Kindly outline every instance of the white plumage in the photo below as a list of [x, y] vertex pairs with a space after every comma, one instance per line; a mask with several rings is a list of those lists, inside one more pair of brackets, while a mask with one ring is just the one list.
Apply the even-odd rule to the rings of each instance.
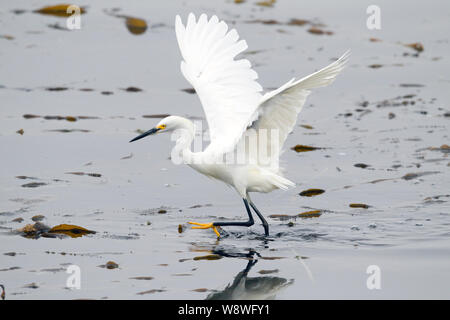
[[[226, 23], [213, 16], [209, 19], [203, 13], [198, 20], [190, 13], [185, 27], [180, 17], [176, 17], [175, 30], [182, 57], [181, 68], [182, 74], [194, 88], [202, 104], [208, 124], [211, 142], [203, 152], [191, 152], [191, 145], [194, 137], [195, 129], [191, 121], [182, 117], [172, 116], [162, 119], [156, 127], [132, 140], [133, 141], [154, 133], [167, 132], [178, 130], [182, 132], [176, 143], [175, 152], [190, 166], [204, 175], [220, 180], [233, 187], [244, 200], [250, 220], [245, 223], [214, 223], [206, 225], [198, 224], [202, 228], [214, 228], [219, 225], [252, 225], [253, 221], [248, 202], [261, 219], [268, 235], [267, 223], [251, 201], [248, 192], [269, 192], [275, 189], [285, 189], [296, 185], [281, 175], [278, 160], [285, 140], [296, 124], [298, 114], [301, 110], [311, 89], [328, 85], [333, 82], [348, 60], [349, 52], [344, 53], [341, 58], [322, 69], [299, 80], [293, 79], [277, 89], [262, 95], [262, 88], [256, 80], [258, 76], [247, 59], [234, 59], [248, 47], [244, 40], [240, 40], [236, 29], [229, 30]], [[221, 161], [225, 158], [235, 161]], [[253, 145], [249, 143], [253, 139]]]

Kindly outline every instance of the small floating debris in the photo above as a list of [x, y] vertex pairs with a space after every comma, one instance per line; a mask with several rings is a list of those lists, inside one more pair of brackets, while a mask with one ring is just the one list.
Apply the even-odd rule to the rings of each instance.
[[353, 165], [355, 166], [353, 167], [361, 168], [366, 169], [364, 168], [370, 167], [370, 165], [362, 163], [357, 163]]
[[12, 257], [17, 255], [17, 253], [15, 252], [7, 252], [3, 254], [7, 256], [12, 256]]
[[132, 34], [137, 35], [143, 34], [147, 30], [148, 26], [145, 20], [138, 18], [131, 17], [127, 17], [125, 22], [127, 28]]
[[411, 48], [418, 52], [420, 52], [424, 51], [424, 47], [421, 43], [417, 42], [418, 43], [404, 44], [405, 47], [407, 47]]
[[317, 27], [314, 27], [314, 26], [307, 30], [307, 31], [312, 34], [317, 35], [332, 35], [335, 34], [331, 31], [326, 31]]
[[419, 84], [399, 84], [400, 87], [409, 88], [416, 88], [425, 87], [425, 85]]
[[286, 257], [269, 256], [264, 257], [262, 256], [258, 258], [261, 258], [259, 259], [266, 260], [274, 260], [285, 259]]
[[36, 215], [32, 217], [31, 220], [35, 222], [39, 222], [45, 219], [45, 216], [43, 215]]
[[24, 134], [24, 130], [23, 129], [19, 129], [19, 130], [15, 132], [21, 135], [22, 135]]
[[181, 224], [179, 224], [178, 229], [178, 233], [181, 233], [179, 234], [183, 233], [186, 228], [186, 226], [184, 226]]
[[282, 220], [287, 220], [293, 218], [294, 218], [294, 216], [285, 214], [274, 214], [267, 216], [270, 218]]
[[290, 20], [287, 24], [291, 26], [302, 26], [310, 23], [310, 21], [304, 19], [300, 19], [294, 18]]
[[265, 0], [267, 1], [262, 1], [255, 3], [256, 5], [266, 7], [273, 7], [274, 3], [275, 5], [276, 0]]
[[[48, 6], [44, 7], [40, 9], [33, 11], [36, 13], [61, 17], [68, 17], [72, 15], [74, 13], [68, 13], [67, 10], [71, 5], [69, 4], [58, 4], [60, 5]], [[82, 14], [87, 13], [85, 9], [81, 7], [80, 10], [80, 14]]]
[[25, 114], [22, 116], [26, 119], [30, 119], [37, 118], [41, 117], [38, 115], [29, 114]]
[[298, 194], [301, 196], [303, 196], [310, 197], [319, 195], [325, 192], [325, 190], [321, 189], [317, 189], [311, 188], [313, 189], [308, 189], [303, 191]]
[[305, 218], [309, 218], [320, 217], [322, 211], [320, 210], [312, 210], [314, 211], [309, 211], [301, 213], [298, 214], [298, 217]]
[[52, 233], [61, 234], [67, 235], [73, 238], [77, 238], [87, 234], [94, 234], [97, 232], [90, 230], [86, 229], [82, 227], [75, 225], [62, 224], [54, 227], [49, 230], [48, 233]]
[[17, 230], [21, 235], [27, 238], [31, 238], [36, 239], [38, 238], [43, 234], [49, 231], [51, 229], [43, 223], [37, 222], [34, 224], [28, 224], [24, 226], [24, 227]]
[[0, 35], [0, 39], [12, 40], [16, 39], [12, 36], [8, 35]]
[[154, 279], [154, 277], [148, 276], [139, 276], [135, 277], [128, 278], [130, 279], [137, 280], [150, 280]]
[[21, 185], [21, 187], [28, 188], [34, 188], [42, 186], [47, 185], [47, 183], [39, 182], [33, 182], [29, 183]]
[[99, 267], [109, 269], [115, 269], [119, 267], [119, 266], [116, 262], [112, 261], [107, 261], [109, 262], [105, 262], [107, 263], [103, 265], [99, 265]]
[[222, 259], [222, 256], [217, 254], [209, 254], [211, 255], [199, 256], [195, 257], [192, 259], [196, 261], [201, 260], [217, 260]]
[[34, 282], [29, 284], [28, 284], [22, 287], [24, 288], [35, 289], [39, 288], [39, 286], [35, 283]]
[[428, 148], [429, 150], [434, 151], [440, 151], [444, 153], [450, 153], [450, 146], [446, 144], [444, 144], [439, 147], [432, 147]]
[[152, 289], [150, 290], [137, 293], [137, 295], [141, 295], [150, 294], [164, 292], [167, 290], [159, 289]]
[[102, 175], [98, 173], [92, 173], [76, 172], [67, 172], [64, 174], [69, 174], [81, 176], [85, 175], [93, 177], [101, 177]]
[[196, 90], [193, 88], [187, 88], [185, 89], [181, 89], [181, 91], [191, 94], [196, 94]]
[[295, 146], [290, 149], [293, 150], [299, 153], [300, 152], [305, 152], [312, 151], [320, 149], [324, 149], [319, 147], [314, 147], [305, 145], [301, 145], [299, 144]]
[[69, 89], [70, 88], [64, 87], [49, 87], [45, 88], [45, 90], [50, 91], [65, 91]]
[[121, 89], [128, 92], [139, 92], [143, 91], [142, 89], [137, 87], [131, 86], [129, 87], [128, 87], [124, 89]]
[[368, 209], [370, 206], [366, 204], [360, 203], [352, 203], [348, 205], [350, 206], [348, 207], [355, 208], [359, 208]]
[[204, 292], [206, 292], [209, 290], [206, 288], [196, 288], [198, 289], [194, 289], [190, 291], [202, 293]]
[[376, 69], [383, 67], [383, 65], [381, 64], [372, 64], [368, 66], [369, 68]]
[[49, 132], [55, 132], [66, 133], [79, 132], [86, 133], [90, 132], [90, 130], [84, 129], [55, 129], [51, 130], [46, 130]]
[[405, 180], [410, 180], [418, 178], [422, 176], [433, 174], [441, 173], [438, 171], [426, 171], [428, 172], [411, 173], [405, 174], [404, 176], [400, 177]]
[[133, 153], [130, 153], [130, 155], [122, 157], [121, 160], [125, 160], [130, 159], [133, 157]]

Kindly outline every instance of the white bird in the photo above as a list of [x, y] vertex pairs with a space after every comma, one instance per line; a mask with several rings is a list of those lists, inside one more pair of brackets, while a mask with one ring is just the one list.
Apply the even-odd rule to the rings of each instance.
[[[247, 43], [240, 39], [235, 29], [229, 30], [227, 24], [214, 15], [209, 20], [206, 14], [202, 14], [197, 21], [193, 13], [190, 13], [185, 27], [182, 22], [180, 16], [176, 16], [175, 29], [179, 47], [182, 55], [181, 72], [197, 93], [205, 112], [210, 134], [210, 144], [203, 152], [191, 152], [191, 146], [195, 133], [194, 124], [188, 119], [177, 116], [169, 116], [161, 120], [155, 127], [131, 140], [130, 142], [158, 133], [179, 131], [179, 137], [176, 142], [175, 150], [184, 163], [206, 176], [220, 180], [234, 188], [243, 199], [248, 216], [248, 221], [203, 223], [189, 222], [197, 229], [212, 229], [219, 238], [218, 226], [250, 226], [254, 224], [251, 207], [262, 222], [266, 236], [270, 235], [268, 223], [249, 197], [250, 192], [270, 192], [276, 189], [287, 189], [296, 185], [282, 176], [278, 161], [285, 140], [296, 124], [297, 117], [312, 89], [330, 84], [343, 69], [349, 57], [349, 51], [343, 54], [339, 59], [322, 69], [298, 80], [293, 79], [275, 90], [262, 94], [262, 88], [256, 80], [258, 76], [247, 59], [234, 59], [237, 55], [247, 49]], [[248, 140], [253, 140], [253, 145], [247, 145]], [[271, 137], [265, 137], [269, 131]]]

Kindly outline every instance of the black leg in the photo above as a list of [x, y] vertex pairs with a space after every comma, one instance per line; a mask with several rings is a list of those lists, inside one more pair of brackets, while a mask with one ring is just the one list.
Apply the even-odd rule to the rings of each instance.
[[253, 225], [254, 223], [254, 222], [248, 202], [246, 199], [243, 199], [249, 218], [249, 220], [245, 222], [214, 222], [213, 225], [216, 226], [244, 226], [249, 227]]
[[263, 216], [256, 207], [250, 199], [250, 204], [253, 209], [258, 216], [262, 222], [265, 231], [265, 235], [268, 236], [269, 236], [269, 226], [267, 222]]

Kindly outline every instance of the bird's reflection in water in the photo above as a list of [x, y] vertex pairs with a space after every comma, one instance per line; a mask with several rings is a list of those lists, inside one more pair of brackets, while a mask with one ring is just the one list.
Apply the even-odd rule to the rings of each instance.
[[250, 248], [249, 253], [228, 253], [223, 250], [214, 250], [214, 253], [227, 257], [239, 257], [248, 259], [245, 269], [238, 273], [230, 284], [223, 290], [210, 294], [206, 298], [206, 300], [261, 300], [274, 299], [279, 292], [281, 290], [292, 284], [294, 280], [289, 280], [285, 278], [270, 276], [248, 277], [248, 274], [252, 268], [258, 261], [260, 254]]

